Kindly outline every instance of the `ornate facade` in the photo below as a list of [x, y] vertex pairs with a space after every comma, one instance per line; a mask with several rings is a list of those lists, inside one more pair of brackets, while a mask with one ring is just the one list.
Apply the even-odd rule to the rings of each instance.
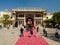
[[38, 8], [19, 8], [17, 9], [12, 9], [12, 17], [14, 17], [16, 21], [15, 20], [14, 24], [17, 28], [21, 23], [25, 25], [26, 25], [28, 20], [31, 19], [32, 23], [32, 24], [37, 25], [37, 24], [41, 24], [43, 19], [43, 16], [46, 15], [46, 10]]

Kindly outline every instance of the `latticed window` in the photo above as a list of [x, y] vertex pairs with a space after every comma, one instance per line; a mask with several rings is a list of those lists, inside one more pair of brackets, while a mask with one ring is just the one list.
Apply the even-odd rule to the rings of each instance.
[[36, 20], [36, 24], [40, 24], [42, 22], [38, 20], [37, 22]]
[[20, 19], [19, 24], [24, 24], [24, 22], [25, 21], [21, 20]]
[[36, 14], [35, 17], [41, 17], [41, 14]]
[[24, 14], [19, 14], [19, 17], [24, 17]]
[[18, 15], [15, 16], [18, 17]]

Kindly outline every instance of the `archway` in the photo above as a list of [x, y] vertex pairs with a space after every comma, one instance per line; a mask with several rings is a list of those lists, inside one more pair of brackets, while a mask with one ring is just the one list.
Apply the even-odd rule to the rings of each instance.
[[32, 17], [28, 17], [27, 19], [26, 17], [26, 25], [29, 20], [33, 25], [34, 23], [34, 19]]
[[32, 14], [28, 13], [30, 14], [26, 14], [26, 25], [28, 21], [31, 21], [32, 24], [34, 24], [34, 14], [30, 13]]
[[15, 27], [18, 27], [18, 22], [16, 20], [15, 25]]

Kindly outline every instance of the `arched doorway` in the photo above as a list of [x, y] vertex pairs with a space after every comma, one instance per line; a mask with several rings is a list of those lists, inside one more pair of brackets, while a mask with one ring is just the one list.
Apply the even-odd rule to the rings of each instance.
[[34, 16], [32, 15], [27, 15], [26, 18], [26, 25], [29, 20], [33, 25], [34, 23]]
[[16, 20], [15, 25], [15, 27], [18, 27], [18, 22]]
[[34, 23], [34, 22], [33, 18], [29, 17], [27, 18], [26, 19], [26, 24], [28, 21], [32, 22], [33, 25]]

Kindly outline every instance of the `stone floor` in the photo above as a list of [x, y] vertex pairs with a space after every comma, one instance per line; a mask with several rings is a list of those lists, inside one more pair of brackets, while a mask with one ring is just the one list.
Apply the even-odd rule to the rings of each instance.
[[11, 29], [11, 28], [8, 30], [5, 28], [1, 29], [0, 30], [0, 45], [14, 45], [18, 38], [19, 34], [19, 33], [18, 29], [14, 28], [16, 29]]
[[[19, 29], [17, 28], [13, 28], [15, 29], [11, 28], [10, 29], [2, 28], [4, 29], [0, 29], [0, 45], [14, 45], [17, 40], [19, 37]], [[47, 38], [43, 36], [44, 39], [51, 45], [60, 45], [60, 42], [55, 41], [49, 38]], [[48, 28], [48, 33], [54, 33], [53, 29]], [[39, 33], [42, 33], [42, 27], [40, 27]], [[59, 30], [59, 32], [60, 32], [60, 31]]]

